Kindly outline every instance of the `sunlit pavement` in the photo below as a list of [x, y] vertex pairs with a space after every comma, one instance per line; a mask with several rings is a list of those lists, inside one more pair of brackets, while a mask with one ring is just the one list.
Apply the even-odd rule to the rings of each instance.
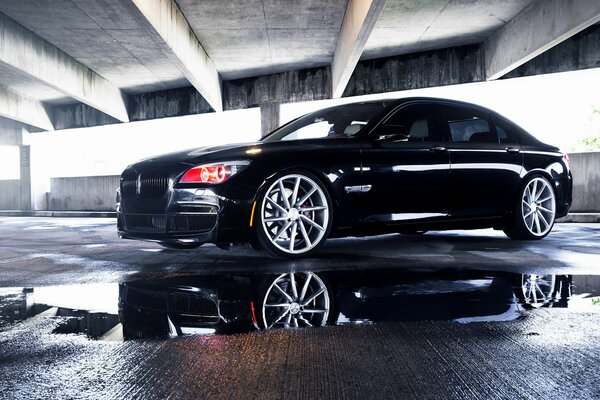
[[[514, 321], [463, 323], [440, 321], [394, 322], [255, 332], [235, 335], [191, 336], [166, 340], [118, 340], [118, 335], [105, 335], [102, 340], [92, 340], [81, 334], [56, 334], [57, 320], [45, 312], [14, 322], [0, 323], [0, 398], [329, 398], [600, 398], [600, 385], [597, 380], [600, 357], [600, 301], [595, 296], [581, 298], [576, 307], [537, 309]], [[600, 224], [558, 224], [548, 238], [537, 242], [513, 242], [494, 230], [437, 232], [419, 236], [394, 235], [330, 240], [314, 260], [289, 261], [271, 258], [244, 245], [233, 246], [227, 251], [209, 245], [193, 251], [165, 250], [155, 244], [121, 240], [116, 237], [114, 219], [0, 218], [0, 296], [32, 288], [36, 294], [60, 285], [74, 285], [91, 295], [90, 288], [121, 282], [133, 276], [160, 277], [178, 275], [231, 272], [273, 272], [335, 270], [401, 269], [406, 270], [475, 270], [541, 274], [600, 275]], [[114, 304], [116, 294], [105, 300]]]

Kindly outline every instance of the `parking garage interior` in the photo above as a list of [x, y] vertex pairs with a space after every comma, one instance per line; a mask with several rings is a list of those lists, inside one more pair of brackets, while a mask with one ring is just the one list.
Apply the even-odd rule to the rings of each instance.
[[[590, 398], [600, 397], [597, 379], [600, 297], [600, 3], [596, 0], [432, 1], [402, 0], [0, 0], [0, 397], [5, 398]], [[484, 105], [511, 119], [542, 141], [568, 152], [573, 176], [573, 200], [569, 214], [557, 220], [552, 232], [541, 241], [512, 241], [494, 229], [436, 231], [331, 239], [312, 257], [288, 260], [255, 251], [248, 243], [208, 244], [193, 250], [168, 249], [155, 243], [118, 239], [115, 199], [122, 169], [141, 159], [178, 150], [257, 141], [280, 126], [308, 112], [339, 104], [415, 96], [447, 98]], [[269, 317], [265, 306], [274, 287], [300, 281], [319, 307], [302, 315], [290, 302], [288, 322]], [[318, 299], [322, 292], [331, 293], [327, 301]]]

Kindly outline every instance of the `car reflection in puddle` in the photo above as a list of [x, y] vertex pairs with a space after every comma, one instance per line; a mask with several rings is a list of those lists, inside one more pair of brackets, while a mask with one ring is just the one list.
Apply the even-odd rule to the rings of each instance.
[[540, 307], [576, 307], [582, 304], [596, 304], [600, 290], [600, 276], [545, 275], [463, 270], [449, 270], [433, 272], [387, 270], [343, 271], [332, 271], [259, 274], [184, 275], [158, 279], [134, 278], [120, 284], [26, 288], [19, 292], [0, 292], [0, 328], [42, 313], [54, 321], [53, 334], [67, 333], [84, 334], [93, 339], [112, 340], [146, 338], [166, 338], [194, 334], [221, 334], [245, 332], [262, 329], [313, 327], [327, 325], [362, 324], [389, 321], [454, 321], [460, 323], [515, 320]]

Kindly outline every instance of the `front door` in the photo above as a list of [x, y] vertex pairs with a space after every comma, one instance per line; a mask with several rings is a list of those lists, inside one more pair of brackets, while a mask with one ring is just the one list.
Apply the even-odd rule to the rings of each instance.
[[446, 148], [445, 139], [436, 125], [435, 107], [432, 103], [417, 102], [400, 106], [371, 134], [372, 138], [364, 147], [362, 157], [362, 170], [361, 179], [363, 186], [361, 195], [361, 222], [374, 222], [391, 223], [429, 220], [446, 216], [448, 211], [449, 155]]

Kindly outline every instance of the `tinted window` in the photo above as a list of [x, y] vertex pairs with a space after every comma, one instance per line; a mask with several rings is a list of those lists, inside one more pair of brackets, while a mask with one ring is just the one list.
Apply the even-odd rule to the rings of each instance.
[[498, 137], [492, 128], [490, 123], [488, 114], [472, 108], [452, 106], [443, 106], [443, 112], [444, 120], [447, 124], [450, 133], [451, 139], [453, 143], [499, 143]]
[[388, 103], [384, 101], [377, 102], [357, 103], [344, 105], [321, 110], [307, 114], [278, 129], [263, 139], [266, 142], [279, 141], [300, 140], [304, 139], [352, 137], [358, 135], [368, 123], [371, 119], [379, 116], [385, 112]]
[[378, 129], [376, 133], [380, 136], [384, 136], [399, 135], [394, 141], [419, 142], [424, 142], [443, 141], [443, 139], [434, 128], [434, 122], [432, 106], [425, 104], [419, 104], [417, 105], [410, 105], [402, 108], [396, 112], [383, 123]]
[[498, 136], [500, 143], [513, 144], [519, 144], [518, 135], [514, 127], [513, 127], [508, 123], [500, 118], [494, 117], [495, 126]]

